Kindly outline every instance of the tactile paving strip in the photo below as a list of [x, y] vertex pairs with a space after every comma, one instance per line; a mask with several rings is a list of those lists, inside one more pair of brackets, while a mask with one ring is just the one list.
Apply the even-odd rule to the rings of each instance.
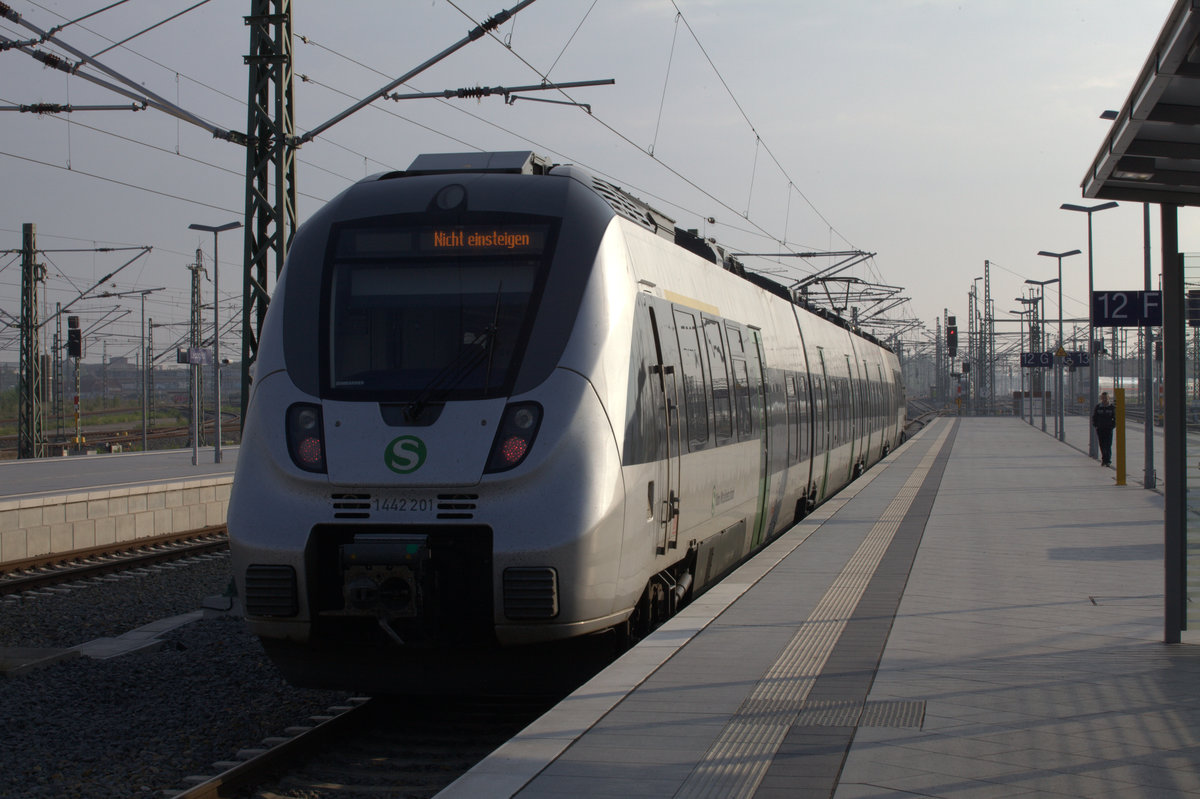
[[[949, 424], [940, 434], [813, 611], [722, 732], [715, 743], [675, 795], [676, 799], [728, 799], [752, 797], [789, 730], [805, 707], [805, 701], [904, 518], [955, 426]], [[863, 706], [859, 703], [853, 713], [861, 717]]]
[[806, 703], [794, 720], [794, 726], [877, 727], [920, 729], [923, 725], [925, 710], [925, 702], [916, 700], [884, 701], [869, 701], [864, 703], [851, 700], [826, 700]]

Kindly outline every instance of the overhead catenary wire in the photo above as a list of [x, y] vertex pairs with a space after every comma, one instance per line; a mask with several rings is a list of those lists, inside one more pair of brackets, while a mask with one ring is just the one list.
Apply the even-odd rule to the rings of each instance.
[[[131, 91], [102, 79], [91, 76], [87, 73], [79, 71], [83, 64], [83, 62], [73, 67], [69, 66], [63, 61], [56, 56], [48, 54], [37, 54], [30, 52], [27, 47], [25, 50], [48, 66], [67, 72], [95, 84], [99, 85], [103, 88], [131, 98], [141, 103], [143, 108], [151, 106], [180, 120], [190, 122], [190, 124], [196, 125], [199, 119], [199, 126], [212, 133], [215, 138], [233, 140], [237, 142], [245, 138], [241, 133], [232, 131], [224, 131], [205, 120], [194, 115], [194, 119], [190, 119], [190, 113], [186, 112], [181, 114], [173, 112], [172, 108], [182, 109], [178, 107], [178, 103], [173, 104], [167, 103], [168, 107], [164, 107], [150, 98], [154, 98], [163, 99], [152, 92], [144, 90], [144, 86], [138, 84], [137, 88], [144, 91], [140, 94], [136, 91]], [[127, 42], [149, 30], [156, 28], [164, 23], [157, 23], [133, 36], [127, 37], [123, 40], [119, 42], [114, 42], [111, 38], [104, 36], [93, 30], [87, 29], [85, 25], [79, 27], [95, 36], [99, 36], [110, 43], [110, 47], [104, 48], [100, 53], [105, 53], [117, 47], [124, 49], [131, 53], [151, 62], [153, 64], [166, 70], [174, 73], [176, 78], [176, 91], [178, 91], [178, 79], [181, 73], [153, 59], [150, 59], [134, 50], [124, 46]], [[192, 82], [204, 87], [218, 95], [229, 98], [230, 101], [241, 103], [238, 99], [233, 96], [219, 90], [210, 85], [190, 77], [183, 76]], [[210, 0], [201, 0], [181, 13], [175, 14], [162, 22], [169, 22], [170, 19], [178, 18], [182, 14], [192, 11], [201, 6], [205, 5]], [[63, 48], [86, 59], [90, 58], [94, 59], [96, 55], [86, 56], [58, 41], [52, 42]], [[335, 142], [327, 142], [339, 148], [351, 152], [356, 156], [365, 157], [365, 155], [355, 151]], [[35, 1], [35, 6], [39, 7], [43, 10], [61, 17], [61, 14], [51, 11], [47, 8], [39, 5]], [[65, 27], [67, 25], [61, 25], [49, 30], [47, 34], [53, 34], [55, 31]], [[3, 36], [0, 36], [0, 42], [12, 41]], [[42, 113], [49, 113], [49, 108], [42, 108]], [[389, 164], [379, 164], [387, 168], [395, 168], [389, 166]], [[321, 199], [309, 196], [313, 199], [317, 199], [319, 203], [325, 201]], [[53, 40], [53, 36], [47, 36], [47, 40]], [[113, 4], [112, 8], [121, 4]], [[105, 68], [101, 64], [100, 68]], [[168, 102], [163, 100], [164, 103]]]
[[531, 4], [536, 0], [522, 0], [518, 4], [479, 24], [464, 37], [434, 56], [334, 117], [310, 130], [297, 138], [295, 143], [299, 145], [312, 140], [324, 131], [375, 101], [384, 97], [394, 89], [447, 57], [468, 44], [478, 40], [485, 34], [491, 34], [494, 29]]
[[[209, 131], [214, 137], [234, 141], [244, 139], [244, 135], [230, 130], [225, 130], [174, 104], [142, 85], [89, 56], [78, 49], [27, 21], [7, 6], [0, 5], [0, 15], [44, 37], [46, 41], [64, 50], [80, 60], [79, 64], [67, 65], [61, 58], [24, 46], [16, 48], [53, 67], [66, 71], [88, 80], [102, 84], [111, 90], [124, 95]], [[126, 89], [89, 75], [82, 70], [85, 64], [98, 70], [109, 77], [130, 88]]]
[[[63, 24], [55, 26], [50, 29], [50, 33], [57, 33], [72, 25], [78, 24], [90, 18], [98, 15], [129, 2], [129, 0], [117, 0], [104, 7], [88, 13], [83, 16], [67, 22]], [[50, 11], [36, 2], [31, 2], [31, 4], [43, 10]]]
[[0, 151], [0, 155], [39, 165], [62, 170], [133, 189], [199, 206], [216, 210], [231, 214], [241, 214], [244, 209], [235, 210], [170, 193], [157, 190], [73, 168], [60, 165], [3, 151]]
[[[599, 0], [594, 0], [589, 7], [555, 59], [545, 73], [547, 77], [552, 73], [558, 62], [569, 47], [597, 4]], [[511, 48], [511, 38], [512, 34], [511, 31], [505, 45]]]
[[125, 38], [96, 53], [92, 54], [91, 58], [95, 58], [127, 43], [138, 37], [188, 13], [193, 10], [210, 2], [212, 0], [200, 0], [197, 3], [159, 22]]
[[[175, 75], [177, 83], [177, 95], [178, 93], [178, 80], [181, 78], [234, 103], [242, 110], [245, 105], [245, 100], [171, 67], [140, 52], [127, 46], [122, 46], [123, 50], [156, 66]], [[323, 142], [363, 158], [367, 156], [326, 137]], [[91, 34], [110, 42], [115, 41], [100, 33], [85, 26], [79, 26], [84, 30]], [[48, 13], [61, 17], [58, 13], [31, 0], [31, 4]], [[74, 24], [100, 12], [95, 12], [84, 17], [67, 24]], [[119, 5], [129, 0], [121, 0], [112, 4], [109, 8]], [[316, 166], [302, 159], [296, 159], [307, 166]], [[394, 168], [387, 164], [375, 161], [385, 168]], [[67, 26], [63, 25], [50, 30], [54, 30]]]
[[[679, 8], [676, 0], [668, 0], [679, 15], [702, 53], [748, 126], [757, 138], [762, 139], [753, 123], [721, 73], [715, 64], [687, 19]], [[828, 228], [835, 233], [844, 241], [851, 243], [847, 238], [840, 233], [807, 196], [797, 186], [796, 191]], [[793, 186], [795, 185], [787, 171], [782, 165], [769, 147], [764, 142], [763, 147], [781, 173], [786, 177]]]
[[[758, 228], [756, 230], [734, 224], [730, 224], [726, 222], [721, 222], [722, 226], [731, 231], [737, 232], [745, 235], [752, 236], [761, 236], [765, 238], [768, 238], [773, 241], [780, 241], [780, 236], [776, 235], [772, 235], [767, 232], [763, 227], [759, 225], [756, 221], [747, 219], [754, 228]], [[786, 244], [788, 237], [788, 226], [790, 223], [790, 214], [791, 196], [790, 191], [795, 190], [799, 196], [803, 198], [805, 202], [808, 202], [810, 206], [812, 205], [804, 195], [799, 189], [795, 188], [795, 184], [789, 182], [789, 192], [787, 196], [788, 217], [783, 230], [782, 241]], [[749, 215], [749, 204], [747, 205], [747, 209], [745, 214], [730, 208], [728, 204], [718, 201], [718, 204], [725, 208], [735, 215], [735, 218], [748, 217]], [[763, 143], [760, 138], [755, 130], [756, 140], [756, 164], [757, 162], [757, 151], [760, 146], [766, 148], [771, 157], [778, 167], [779, 162], [778, 161], [766, 146], [764, 141]], [[684, 177], [685, 182], [689, 183], [692, 187], [697, 189], [703, 194], [716, 202], [716, 199], [713, 195], [706, 191], [702, 189], [694, 182], [685, 178]], [[674, 173], [679, 177], [684, 178], [680, 171], [678, 171], [666, 164], [661, 161], [661, 159], [656, 158], [656, 160], [670, 171]], [[813, 210], [816, 211], [817, 215], [828, 225], [831, 231], [837, 233], [837, 235], [842, 236], [832, 226], [828, 224], [827, 220], [814, 208]], [[500, 130], [507, 130], [502, 126], [496, 124], [486, 120], [481, 120], [488, 124], [493, 126]], [[419, 124], [412, 120], [406, 119], [402, 116], [398, 115], [393, 115], [398, 118], [411, 124]], [[575, 29], [575, 33], [571, 33], [573, 38], [583, 25], [583, 20], [582, 19]], [[512, 51], [512, 43], [511, 38], [506, 42], [500, 42]], [[474, 145], [469, 144], [461, 139], [452, 139], [452, 140], [460, 142], [467, 146], [472, 148], [479, 149], [474, 147]], [[690, 213], [696, 213], [696, 215], [703, 218], [708, 216], [707, 214], [703, 214], [699, 212], [694, 212], [687, 209], [682, 209]], [[675, 203], [668, 200], [664, 202], [671, 207], [678, 208], [682, 208]], [[562, 55], [562, 53], [560, 50], [559, 57], [560, 58], [556, 58], [553, 64], [551, 65], [551, 69], [554, 69]], [[315, 81], [312, 81], [318, 85], [322, 85], [322, 87], [328, 89], [332, 91], [337, 91], [337, 90], [325, 85]], [[323, 136], [321, 141], [339, 146], [334, 142], [332, 142], [328, 139]], [[689, 33], [690, 31], [695, 39], [697, 34], [691, 28], [690, 24], [688, 24]], [[593, 8], [595, 8], [596, 4], [594, 1], [589, 8], [587, 13], [591, 13]], [[678, 12], [678, 8], [676, 5], [676, 10], [682, 20], [687, 24], [687, 20], [682, 17], [682, 12]], [[651, 197], [655, 197], [661, 200], [663, 198], [658, 198], [656, 194], [652, 192], [645, 192]], [[104, 180], [107, 178], [97, 175], [88, 175], [91, 177], [100, 179]], [[753, 193], [754, 183], [754, 177], [752, 174], [751, 187], [751, 193]], [[122, 185], [130, 185], [120, 181], [111, 181]], [[358, 152], [359, 157], [366, 159], [367, 157]], [[320, 198], [312, 197], [312, 195], [306, 195], [318, 201], [320, 201]], [[553, 151], [556, 149], [552, 147], [546, 147], [547, 150]], [[742, 111], [743, 115], [746, 119], [749, 125], [749, 119]], [[638, 147], [639, 151], [644, 152], [644, 147]], [[603, 170], [594, 170], [601, 174], [604, 174]], [[342, 148], [350, 152], [355, 152], [347, 148]], [[583, 164], [578, 159], [575, 159], [575, 162]], [[475, 116], [464, 110], [463, 112], [467, 113], [471, 116]], [[152, 192], [158, 194], [164, 194], [166, 193], [160, 192]], [[712, 64], [712, 59], [709, 57], [709, 63]], [[584, 20], [588, 19], [587, 18], [587, 14], [584, 15]], [[723, 85], [725, 82], [724, 78], [721, 78]], [[742, 110], [739, 102], [738, 106], [740, 111]], [[432, 130], [425, 126], [421, 126], [428, 130]], [[223, 170], [231, 173], [232, 175], [232, 170]], [[737, 103], [737, 99], [735, 97], [733, 102]], [[629, 185], [633, 185], [628, 182], [622, 181]], [[707, 52], [705, 52], [705, 57], [708, 58]], [[751, 125], [751, 130], [754, 131], [753, 125]], [[726, 86], [726, 90], [729, 91], [728, 86]], [[530, 140], [528, 138], [523, 136], [526, 140]], [[676, 25], [676, 30], [678, 27], [678, 22]], [[699, 44], [699, 40], [697, 38], [697, 44]], [[239, 211], [232, 213], [241, 213]], [[566, 48], [564, 45], [563, 52]], [[441, 131], [433, 131], [439, 133]], [[513, 131], [505, 131], [511, 133]], [[141, 188], [135, 186], [133, 188]], [[479, 119], [479, 116], [474, 118]], [[604, 124], [608, 127], [607, 123]], [[179, 199], [185, 199], [183, 198], [176, 198]], [[206, 206], [209, 207], [215, 207], [213, 206]], [[570, 43], [568, 40], [568, 46]], [[193, 80], [190, 77], [189, 80]], [[730, 93], [732, 97], [732, 92], [730, 92]], [[31, 158], [26, 160], [32, 160]], [[316, 167], [320, 169], [322, 167]], [[146, 145], [149, 146], [154, 146], [152, 145]], [[83, 174], [88, 174], [86, 173], [80, 173]], [[164, 195], [167, 196], [172, 196], [170, 195]], [[200, 85], [205, 85], [201, 83]], [[377, 108], [379, 106], [374, 106]], [[546, 145], [541, 145], [544, 147]], [[703, 47], [700, 48], [703, 50]], [[715, 65], [713, 68], [715, 69]], [[195, 82], [199, 83], [198, 81]]]
[[[758, 230], [757, 234], [773, 241], [778, 241], [778, 237], [771, 234], [757, 222], [735, 209], [728, 203], [705, 189], [678, 169], [665, 162], [660, 158], [647, 152], [633, 141], [630, 137], [617, 129], [597, 114], [588, 114], [600, 125], [624, 142], [650, 157], [663, 168], [686, 184], [734, 215], [745, 219]], [[796, 188], [797, 192], [827, 226], [830, 231], [849, 243], [815, 207], [803, 192]], [[546, 80], [546, 76], [514, 48], [505, 46], [507, 50], [533, 72]], [[686, 17], [681, 18], [716, 73], [715, 66], [688, 23]], [[469, 20], [475, 23], [475, 19], [453, 0], [447, 0], [448, 4]], [[782, 174], [786, 177], [787, 173], [769, 148], [764, 143], [763, 147]], [[740, 103], [734, 98], [735, 103], [752, 131], [758, 137], [758, 133], [741, 107]], [[591, 167], [582, 161], [575, 158], [574, 162], [591, 169], [599, 174], [610, 177], [604, 170]], [[560, 93], [574, 104], [579, 104], [572, 96], [561, 89]], [[731, 95], [732, 93], [724, 79], [718, 73], [718, 77]], [[657, 195], [638, 189], [643, 193], [658, 199]], [[683, 14], [672, 0], [672, 4], [679, 15]], [[493, 32], [489, 30], [488, 34], [501, 44]], [[690, 211], [703, 219], [708, 215]], [[680, 207], [674, 203], [667, 201], [671, 207]], [[794, 185], [789, 176], [789, 181]]]
[[655, 149], [660, 130], [663, 112], [665, 104], [671, 69], [673, 62], [675, 48], [680, 20], [682, 15], [677, 13], [675, 17], [675, 23], [673, 31], [671, 46], [669, 51], [667, 67], [665, 71], [664, 79], [653, 139], [648, 151], [651, 156], [654, 156]]
[[[560, 151], [554, 146], [537, 140], [480, 116], [461, 106], [438, 100], [444, 105], [485, 125], [528, 142], [541, 151], [561, 157], [570, 162], [585, 167], [614, 182], [633, 185], [599, 167]], [[325, 45], [307, 34], [295, 37], [306, 45], [315, 47], [385, 78], [389, 78], [389, 74]], [[484, 148], [430, 127], [378, 105], [371, 107], [469, 148], [480, 151]], [[650, 190], [638, 187], [637, 192], [662, 206], [702, 217], [706, 215], [693, 209], [684, 208], [675, 202]], [[772, 235], [758, 225], [756, 231], [728, 223], [722, 223], [724, 227], [732, 231], [781, 243], [779, 237]], [[298, 75], [302, 80], [349, 97], [349, 93], [322, 83], [306, 75]], [[742, 215], [704, 190], [692, 184], [698, 191], [717, 202], [741, 219]], [[542, 75], [507, 43], [501, 43], [536, 74]], [[450, 4], [472, 23], [477, 24], [474, 18], [451, 2]], [[616, 134], [632, 146], [644, 152], [640, 146], [613, 129]], [[670, 171], [674, 171], [659, 159], [655, 159]], [[572, 104], [581, 105], [572, 99]], [[571, 97], [563, 91], [564, 96]], [[686, 181], [682, 175], [677, 175]]]

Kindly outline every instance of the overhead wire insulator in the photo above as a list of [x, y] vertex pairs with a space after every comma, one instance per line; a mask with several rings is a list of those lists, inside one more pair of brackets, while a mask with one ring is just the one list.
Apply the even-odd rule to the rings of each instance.
[[511, 10], [503, 10], [479, 25], [480, 35], [484, 32], [494, 30], [507, 21], [513, 16]]
[[[447, 93], [447, 97], [453, 96], [464, 99], [476, 98], [477, 99], [489, 96], [493, 93], [493, 89], [489, 87], [485, 87], [475, 86], [477, 87], [460, 88], [451, 93]], [[502, 91], [498, 88], [497, 91]]]
[[34, 58], [42, 62], [50, 68], [66, 72], [71, 72], [73, 71], [66, 60], [54, 54], [40, 51], [36, 51], [32, 53]]

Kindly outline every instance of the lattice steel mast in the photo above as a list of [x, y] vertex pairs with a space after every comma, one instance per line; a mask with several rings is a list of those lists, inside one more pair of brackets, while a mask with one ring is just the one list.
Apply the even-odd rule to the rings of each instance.
[[281, 271], [296, 227], [296, 181], [294, 137], [294, 109], [291, 0], [251, 0], [252, 14], [244, 19], [250, 28], [250, 53], [244, 58], [249, 69], [245, 214], [243, 307], [242, 311], [241, 404], [243, 421], [249, 396], [251, 368], [257, 359], [259, 338], [274, 281]]
[[36, 224], [24, 223], [22, 227], [22, 289], [21, 294], [18, 437], [18, 458], [45, 457], [46, 444], [43, 426], [43, 394], [41, 361], [39, 349], [38, 284], [44, 281], [44, 267], [36, 262]]

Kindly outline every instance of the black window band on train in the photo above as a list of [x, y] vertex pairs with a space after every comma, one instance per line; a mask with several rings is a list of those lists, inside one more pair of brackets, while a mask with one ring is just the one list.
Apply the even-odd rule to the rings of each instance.
[[541, 299], [558, 231], [557, 219], [488, 212], [432, 221], [427, 216], [402, 215], [355, 220], [337, 225], [330, 237], [324, 273], [321, 363], [323, 395], [330, 398], [422, 402], [500, 397], [511, 393]]

